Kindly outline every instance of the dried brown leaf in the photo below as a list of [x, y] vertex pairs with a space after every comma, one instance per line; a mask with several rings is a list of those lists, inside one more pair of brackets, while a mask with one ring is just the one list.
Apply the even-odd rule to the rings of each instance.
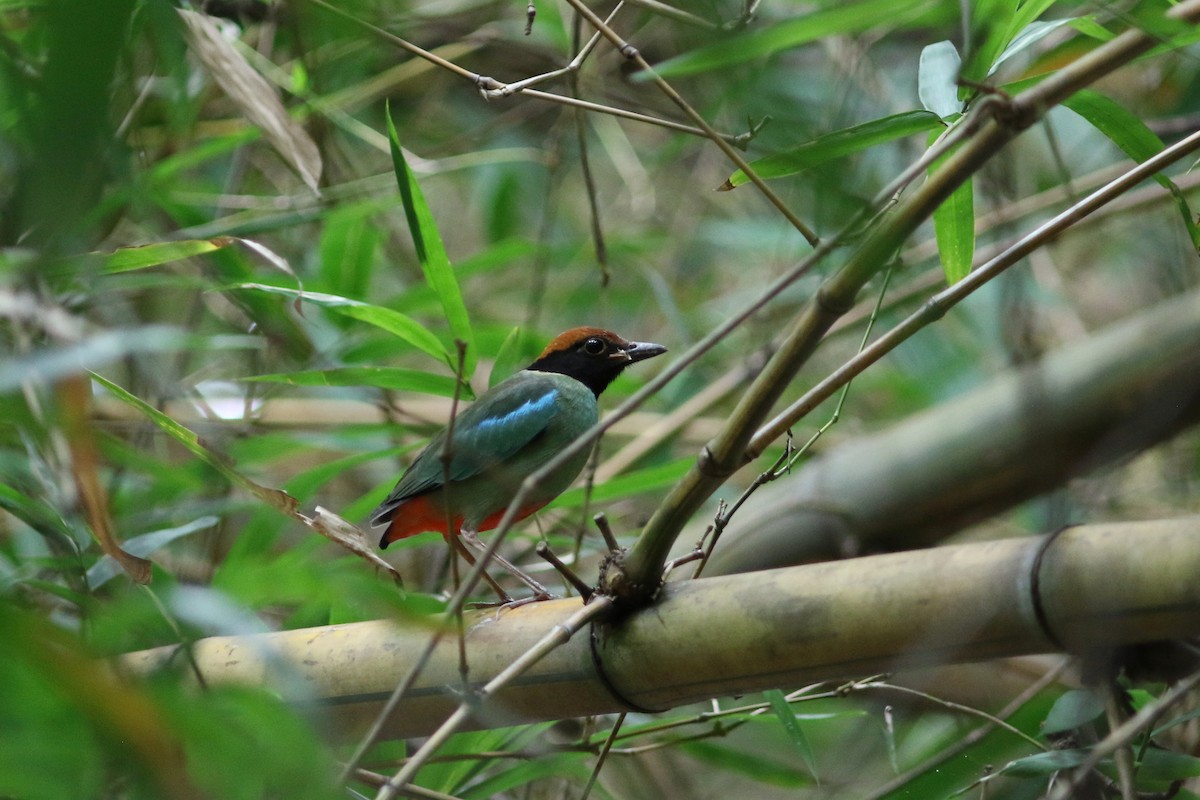
[[242, 111], [250, 122], [261, 129], [267, 140], [293, 168], [301, 178], [316, 193], [322, 170], [322, 161], [318, 148], [301, 126], [292, 119], [273, 88], [246, 60], [221, 33], [211, 18], [203, 14], [180, 9], [179, 13], [185, 25], [186, 38], [192, 50], [225, 93]]

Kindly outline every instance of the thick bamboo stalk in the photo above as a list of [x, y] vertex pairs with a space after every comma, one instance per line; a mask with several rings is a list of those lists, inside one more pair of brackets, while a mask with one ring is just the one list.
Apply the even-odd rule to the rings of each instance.
[[[571, 639], [501, 691], [476, 714], [473, 725], [482, 727], [634, 709], [662, 710], [701, 699], [912, 667], [1052, 651], [1057, 640], [1073, 650], [1200, 634], [1200, 518], [1068, 529], [1043, 548], [1044, 539], [1017, 539], [910, 552], [669, 584], [658, 602], [622, 622], [597, 626]], [[296, 703], [315, 706], [347, 734], [361, 731], [408, 669], [430, 634], [428, 626], [377, 621], [241, 637], [217, 637], [196, 642], [193, 656], [206, 681], [270, 685]], [[469, 615], [467, 641], [473, 687], [490, 680], [580, 606], [577, 598]], [[455, 637], [447, 634], [385, 732], [392, 736], [426, 735], [455, 710], [462, 697]], [[169, 647], [125, 655], [120, 664], [136, 673], [148, 673], [173, 657], [177, 648]]]
[[1200, 420], [1200, 292], [1166, 301], [1031, 364], [1010, 371], [972, 391], [876, 433], [853, 439], [804, 464], [797, 474], [760, 489], [734, 517], [714, 553], [706, 574], [759, 570], [836, 557], [848, 540], [871, 549], [894, 549], [931, 545], [944, 535], [1165, 440]]

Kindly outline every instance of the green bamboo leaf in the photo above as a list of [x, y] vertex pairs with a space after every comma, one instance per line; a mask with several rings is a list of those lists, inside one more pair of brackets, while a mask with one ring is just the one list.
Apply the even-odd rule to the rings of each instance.
[[962, 72], [963, 77], [978, 82], [982, 81], [997, 70], [1001, 63], [1034, 43], [1050, 31], [1039, 32], [1039, 27], [1035, 23], [1056, 0], [1030, 0], [1020, 3], [1009, 0], [981, 0], [973, 5], [972, 25], [975, 30], [971, 39], [980, 43], [973, 53], [968, 53]]
[[742, 775], [757, 781], [774, 785], [793, 788], [812, 785], [812, 780], [789, 764], [780, 764], [775, 761], [741, 749], [736, 749], [710, 741], [682, 742], [679, 747], [701, 763], [708, 769]]
[[1093, 16], [1084, 16], [1071, 19], [1071, 26], [1080, 33], [1101, 42], [1106, 42], [1116, 38], [1115, 34], [1096, 21]]
[[473, 371], [477, 358], [475, 343], [469, 317], [458, 282], [432, 215], [417, 181], [406, 163], [389, 108], [385, 106], [393, 164], [415, 249], [428, 283], [438, 296], [451, 331], [455, 337], [467, 345], [464, 377], [469, 378]]
[[456, 794], [466, 800], [487, 800], [491, 798], [520, 795], [513, 790], [547, 778], [554, 778], [560, 781], [586, 781], [591, 768], [576, 753], [544, 754], [536, 759], [517, 763], [510, 767], [503, 768], [467, 788], [458, 790]]
[[1064, 101], [1065, 105], [1096, 128], [1131, 158], [1140, 162], [1160, 152], [1164, 145], [1160, 138], [1135, 115], [1108, 97], [1094, 90], [1085, 89], [1076, 93]]
[[[201, 517], [183, 525], [155, 531], [126, 539], [122, 543], [122, 548], [131, 555], [147, 558], [159, 549], [178, 539], [215, 526], [220, 521], [218, 517], [209, 515]], [[105, 555], [87, 570], [86, 576], [88, 589], [95, 590], [122, 572], [121, 567], [112, 556]]]
[[[933, 220], [940, 259], [949, 285], [960, 280], [970, 272], [973, 260], [975, 242], [973, 200], [973, 180], [968, 178], [934, 211]], [[949, 156], [945, 156], [930, 166], [930, 173], [934, 172]], [[931, 145], [935, 137], [930, 138]]]
[[1084, 749], [1074, 749], [1070, 750], [1058, 750], [1039, 753], [1010, 761], [1000, 769], [988, 775], [988, 779], [1004, 774], [1016, 777], [1028, 778], [1046, 776], [1062, 770], [1075, 767], [1087, 760], [1089, 753]]
[[116, 384], [91, 371], [90, 377], [105, 388], [117, 399], [141, 413], [195, 456], [231, 481], [274, 508], [290, 516], [297, 515], [297, 502], [286, 493], [259, 485], [236, 470], [219, 455], [208, 449], [200, 440], [196, 433]]
[[[1161, 139], [1138, 117], [1110, 98], [1094, 90], [1082, 90], [1064, 101], [1064, 105], [1087, 121], [1115, 144], [1127, 155], [1135, 161], [1142, 162], [1161, 151], [1164, 145]], [[1194, 248], [1200, 251], [1200, 232], [1197, 228], [1194, 215], [1182, 190], [1164, 174], [1156, 173], [1153, 178], [1171, 193]]]
[[803, 759], [810, 773], [819, 783], [814, 754], [812, 747], [802, 729], [791, 705], [781, 690], [770, 690], [763, 693], [785, 731]]
[[377, 327], [407, 342], [423, 352], [453, 368], [454, 361], [436, 336], [422, 325], [406, 315], [388, 308], [373, 305], [341, 296], [255, 283], [241, 283], [226, 287], [230, 290], [251, 290], [290, 297], [297, 301], [303, 300]]
[[854, 33], [872, 29], [884, 24], [891, 26], [934, 6], [930, 0], [864, 0], [856, 3], [836, 4], [808, 15], [728, 37], [714, 44], [691, 51], [654, 66], [655, 73], [663, 77], [678, 77], [725, 68], [755, 60], [833, 35]]
[[[830, 133], [809, 141], [792, 150], [755, 160], [749, 164], [760, 177], [767, 179], [796, 174], [826, 162], [853, 154], [877, 145], [943, 126], [937, 114], [922, 110], [906, 112], [871, 121]], [[750, 182], [743, 170], [737, 170], [718, 190], [727, 191]]]
[[[628, 473], [593, 487], [590, 498], [593, 503], [607, 502], [636, 494], [658, 490], [672, 485], [687, 472], [695, 459], [683, 458], [666, 463]], [[564, 492], [547, 507], [552, 509], [573, 508], [583, 505], [586, 495], [584, 488], [578, 487]]]
[[1158, 737], [1170, 729], [1193, 719], [1200, 718], [1200, 707], [1176, 717], [1158, 727], [1152, 731], [1152, 737]]
[[187, 240], [156, 243], [133, 247], [121, 248], [106, 256], [102, 269], [103, 273], [118, 273], [144, 269], [222, 249], [235, 243], [235, 239], [226, 235], [209, 239]]
[[525, 363], [522, 345], [524, 337], [521, 327], [514, 327], [506, 337], [497, 353], [489, 379], [489, 388], [515, 373]]
[[[384, 367], [343, 367], [324, 370], [304, 371], [285, 373], [265, 374], [240, 378], [245, 381], [280, 383], [297, 386], [319, 386], [330, 387], [353, 386], [368, 386], [392, 390], [422, 393], [447, 397], [453, 396], [456, 382], [452, 376], [434, 374], [410, 369]], [[472, 397], [469, 387], [463, 386], [467, 398]]]
[[318, 247], [320, 266], [325, 288], [340, 295], [360, 297], [365, 296], [378, 247], [384, 236], [383, 229], [371, 221], [372, 208], [364, 203], [333, 211], [328, 215], [323, 226]]
[[[1047, 777], [1063, 770], [1071, 769], [1085, 762], [1090, 754], [1087, 749], [1068, 749], [1042, 752], [1012, 760], [999, 769], [990, 773], [955, 792], [952, 797], [962, 796], [984, 784], [989, 782], [1002, 775], [1018, 778], [1040, 778]], [[1111, 764], [1111, 760], [1101, 762], [1101, 766]]]
[[989, 75], [994, 73], [1003, 63], [1032, 46], [1058, 28], [1075, 22], [1072, 18], [1063, 18], [1058, 20], [1044, 21], [1034, 21], [1029, 23], [1017, 34], [1000, 55], [996, 58], [989, 71]]
[[960, 72], [962, 77], [978, 82], [988, 75], [997, 56], [1011, 41], [1013, 29], [1012, 22], [1018, 6], [1013, 0], [977, 0], [969, 6], [971, 15], [970, 19], [972, 48], [963, 53], [964, 62]]

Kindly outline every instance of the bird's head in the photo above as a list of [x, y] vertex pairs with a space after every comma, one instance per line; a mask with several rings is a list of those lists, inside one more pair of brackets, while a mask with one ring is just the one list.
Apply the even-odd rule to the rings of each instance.
[[610, 331], [594, 327], [580, 327], [566, 331], [553, 339], [538, 358], [527, 369], [535, 371], [558, 373], [574, 378], [587, 386], [598, 396], [630, 364], [665, 353], [667, 348], [659, 344], [629, 341]]

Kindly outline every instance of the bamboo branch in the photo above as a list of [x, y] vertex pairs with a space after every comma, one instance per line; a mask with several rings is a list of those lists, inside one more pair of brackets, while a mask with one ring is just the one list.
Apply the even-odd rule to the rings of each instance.
[[[671, 546], [685, 524], [711, 495], [742, 463], [752, 436], [833, 323], [852, 307], [859, 291], [871, 277], [884, 267], [909, 235], [968, 178], [1020, 132], [1036, 122], [1051, 107], [1156, 45], [1156, 36], [1131, 28], [1010, 101], [988, 96], [971, 110], [974, 131], [928, 180], [879, 221], [845, 263], [820, 288], [793, 325], [779, 350], [742, 398], [724, 431], [704, 448], [695, 466], [676, 486], [660, 506], [625, 559], [614, 561], [603, 580], [629, 605], [642, 604], [655, 591]], [[1200, 18], [1200, 0], [1190, 0], [1171, 9], [1170, 16], [1192, 22]]]
[[1069, 478], [1103, 468], [1131, 454], [1164, 441], [1200, 418], [1200, 291], [1163, 302], [1031, 364], [1003, 373], [980, 387], [873, 434], [849, 440], [810, 461], [792, 479], [767, 487], [733, 520], [710, 566], [717, 574], [775, 567], [841, 556], [847, 548], [894, 549], [932, 545], [951, 532], [1067, 482]]
[[[661, 710], [705, 698], [907, 668], [1051, 651], [1056, 639], [1072, 650], [1200, 634], [1200, 525], [1195, 519], [1079, 527], [1065, 531], [1042, 551], [1044, 539], [1028, 538], [973, 544], [669, 584], [654, 608], [632, 615], [619, 629], [591, 627], [592, 636], [575, 636], [490, 697], [468, 724], [478, 727], [633, 710]], [[363, 730], [392, 691], [397, 676], [408, 672], [429, 638], [429, 627], [417, 621], [384, 620], [248, 636], [207, 638], [192, 644], [196, 662], [208, 683], [269, 684], [292, 701], [320, 705], [345, 734]], [[582, 607], [578, 597], [466, 616], [472, 659], [472, 689], [480, 689]], [[435, 648], [400, 712], [388, 720], [385, 736], [426, 736], [460, 706], [457, 647], [449, 638]], [[125, 655], [118, 664], [143, 675], [168, 665], [179, 649], [174, 646]]]

